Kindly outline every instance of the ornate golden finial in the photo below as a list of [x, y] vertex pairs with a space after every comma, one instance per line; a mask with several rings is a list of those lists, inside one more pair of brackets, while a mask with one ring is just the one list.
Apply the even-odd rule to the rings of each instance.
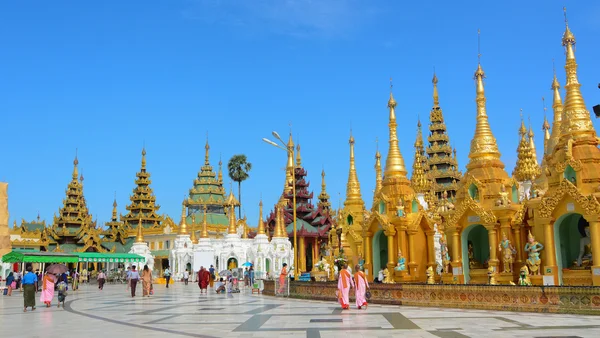
[[208, 166], [210, 165], [209, 156], [209, 150], [210, 148], [208, 138], [208, 131], [207, 133], [205, 149], [205, 165]]
[[275, 223], [274, 232], [272, 237], [277, 238], [285, 237], [283, 235], [282, 229], [283, 227], [282, 223], [283, 221], [281, 199], [278, 204], [276, 206], [276, 218]]
[[330, 209], [331, 205], [329, 201], [330, 197], [326, 190], [325, 172], [323, 168], [321, 175], [322, 177], [321, 189], [322, 187], [321, 192], [318, 197], [320, 201], [319, 200], [318, 206], [322, 207], [324, 209]]
[[478, 29], [478, 64], [480, 64], [481, 55], [480, 46], [480, 29]]
[[208, 231], [208, 223], [207, 219], [208, 217], [207, 210], [207, 206], [205, 203], [203, 206], [203, 219], [202, 228], [200, 236], [200, 238], [209, 238]]
[[76, 149], [76, 154], [73, 162], [74, 166], [73, 172], [72, 176], [73, 180], [77, 180], [79, 175], [78, 174], [78, 167], [77, 169], [78, 163], [77, 148]]
[[349, 172], [346, 190], [346, 199], [344, 203], [345, 206], [349, 205], [358, 204], [362, 205], [364, 204], [361, 193], [359, 180], [358, 179], [355, 164], [355, 157], [354, 148], [355, 140], [351, 132], [350, 135], [349, 141], [350, 151], [350, 161]]
[[440, 107], [439, 106], [439, 98], [437, 84], [439, 82], [434, 70], [433, 80], [432, 78], [433, 88], [433, 104], [434, 108]]
[[117, 209], [116, 192], [115, 194], [115, 198], [113, 203], [112, 218], [112, 222], [117, 221]]
[[222, 161], [221, 156], [220, 154], [219, 160], [219, 164], [218, 179], [218, 183], [222, 185], [223, 183], [223, 178], [222, 165]]
[[416, 139], [414, 144], [415, 150], [415, 154], [414, 158], [412, 175], [411, 179], [411, 183], [415, 192], [420, 193], [424, 193], [429, 190], [430, 186], [429, 181], [426, 176], [425, 172], [424, 163], [424, 153], [422, 135], [420, 119], [418, 122], [417, 134]]
[[191, 228], [190, 239], [193, 245], [198, 244], [198, 240], [195, 233], [195, 225], [196, 224], [192, 223]]
[[182, 204], [182, 208], [180, 224], [178, 235], [187, 235], [188, 233], [186, 221], [186, 207], [185, 200]]
[[530, 116], [528, 117], [529, 123], [529, 129], [528, 134], [530, 145], [531, 151], [532, 149], [532, 154], [534, 161], [536, 164], [538, 163], [536, 149], [534, 141], [534, 134], [533, 130], [531, 126]]
[[543, 154], [547, 154], [548, 152], [548, 142], [550, 139], [550, 130], [551, 128], [547, 118], [547, 111], [545, 103], [545, 99], [546, 98], [542, 97], [543, 108], [544, 114], [544, 121], [542, 127], [542, 129], [544, 133], [544, 149]]
[[259, 217], [257, 234], [259, 235], [263, 235], [267, 233], [265, 233], [265, 228], [263, 218], [263, 205], [262, 200], [261, 198], [259, 205]]
[[519, 130], [519, 135], [520, 141], [517, 150], [517, 159], [513, 173], [513, 175], [517, 181], [522, 182], [535, 180], [541, 173], [541, 168], [539, 167], [535, 153], [535, 147], [533, 143], [533, 133], [530, 127], [529, 131], [529, 135], [525, 127], [522, 114], [521, 115], [521, 127]]
[[288, 155], [288, 159], [286, 169], [286, 179], [284, 187], [284, 192], [288, 192], [288, 190], [291, 190], [292, 179], [293, 177], [292, 171], [294, 170], [294, 155], [293, 157], [294, 149], [294, 144], [291, 131], [290, 130], [289, 139], [287, 145]]
[[402, 155], [399, 148], [397, 134], [397, 125], [395, 111], [396, 104], [391, 90], [392, 86], [390, 87], [390, 99], [388, 103], [389, 113], [389, 148], [387, 157], [384, 177], [388, 179], [400, 177], [401, 178], [406, 178], [407, 172]]
[[232, 206], [230, 206], [229, 224], [228, 233], [231, 234], [237, 234], [236, 220], [235, 215], [235, 208], [232, 204]]
[[301, 167], [302, 160], [301, 159], [300, 148], [300, 144], [298, 143], [296, 147], [296, 167]]
[[146, 157], [145, 157], [146, 155], [145, 146], [144, 146], [142, 151], [142, 155], [141, 166], [142, 171], [145, 171], [146, 167]]
[[557, 79], [556, 75], [556, 71], [554, 67], [554, 63], [553, 61], [554, 75], [551, 87], [553, 91], [553, 102], [552, 106], [553, 110], [553, 119], [552, 130], [549, 141], [548, 140], [547, 153], [548, 155], [552, 153], [555, 147], [558, 143], [561, 135], [561, 127], [562, 121], [563, 105], [560, 93], [560, 85]]
[[381, 191], [382, 187], [382, 183], [383, 179], [382, 174], [381, 159], [381, 155], [379, 151], [377, 149], [375, 156], [376, 161], [375, 165], [376, 177], [376, 181], [374, 195], [375, 196]]
[[137, 229], [136, 243], [143, 243], [144, 241], [143, 232], [142, 219], [140, 216]]
[[[476, 87], [476, 98], [477, 110], [475, 134], [471, 142], [471, 146], [469, 156], [470, 161], [467, 165], [467, 170], [474, 168], [481, 167], [483, 161], [487, 165], [492, 164], [497, 167], [504, 168], [504, 164], [500, 161], [500, 153], [494, 136], [490, 127], [486, 110], [486, 100], [483, 80], [485, 75], [480, 62], [475, 73]], [[480, 52], [478, 57], [480, 57]]]
[[568, 139], [575, 139], [588, 138], [597, 144], [596, 133], [591, 120], [590, 114], [586, 106], [580, 90], [580, 85], [577, 74], [577, 65], [574, 52], [574, 48], [576, 41], [572, 32], [570, 31], [566, 17], [566, 8], [564, 8], [566, 29], [561, 42], [566, 49], [566, 60], [565, 67], [567, 78], [565, 86], [566, 95], [562, 115], [569, 118], [562, 118], [561, 125], [561, 132], [560, 143], [566, 143]]

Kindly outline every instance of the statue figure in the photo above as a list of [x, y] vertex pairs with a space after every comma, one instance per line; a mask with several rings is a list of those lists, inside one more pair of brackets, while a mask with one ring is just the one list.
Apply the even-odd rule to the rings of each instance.
[[433, 267], [431, 266], [429, 266], [426, 271], [427, 281], [426, 283], [429, 284], [435, 284], [434, 274]]
[[577, 267], [583, 267], [581, 266], [587, 267], [591, 266], [592, 260], [592, 249], [591, 244], [590, 229], [587, 225], [584, 230], [586, 236], [580, 238], [580, 251], [576, 263]]
[[384, 274], [384, 278], [383, 283], [386, 284], [395, 284], [395, 282], [393, 278], [391, 273], [389, 272], [388, 268], [385, 268], [383, 274]]
[[523, 286], [530, 286], [532, 285], [530, 280], [527, 266], [523, 266], [520, 270], [518, 285]]
[[469, 268], [473, 269], [474, 268], [479, 268], [482, 266], [481, 265], [474, 257], [474, 250], [473, 245], [471, 241], [469, 241], [468, 244], [468, 254], [469, 264]]
[[363, 257], [361, 252], [359, 252], [358, 263], [359, 267], [360, 265], [361, 270], [364, 270], [364, 267], [365, 261]]
[[530, 189], [530, 197], [533, 199], [537, 198], [539, 194], [538, 188], [537, 184], [533, 183]]
[[399, 249], [398, 254], [398, 261], [397, 266], [393, 269], [396, 271], [405, 271], [406, 269], [406, 260], [401, 251]]
[[488, 284], [491, 285], [496, 285], [498, 284], [495, 278], [496, 277], [496, 273], [493, 266], [489, 266], [488, 271]]
[[500, 198], [497, 203], [497, 206], [505, 206], [505, 207], [510, 205], [510, 200], [508, 196], [508, 192], [507, 192], [505, 187], [504, 184], [502, 184], [500, 190]]
[[541, 260], [539, 256], [539, 252], [545, 247], [541, 243], [537, 242], [534, 237], [529, 230], [528, 238], [528, 242], [525, 246], [524, 250], [528, 253], [527, 265], [529, 270], [532, 274], [540, 275], [541, 273], [540, 269]]
[[450, 261], [450, 256], [449, 254], [447, 245], [445, 241], [445, 237], [446, 236], [442, 235], [439, 241], [441, 250], [442, 260], [442, 268], [444, 273], [449, 273]]
[[512, 269], [513, 257], [516, 253], [515, 249], [512, 245], [505, 232], [503, 232], [503, 237], [499, 245], [499, 249], [502, 254], [503, 268], [504, 266], [503, 272], [508, 273], [512, 273]]
[[399, 217], [403, 217], [404, 215], [404, 203], [401, 197], [398, 202], [397, 209], [397, 214]]

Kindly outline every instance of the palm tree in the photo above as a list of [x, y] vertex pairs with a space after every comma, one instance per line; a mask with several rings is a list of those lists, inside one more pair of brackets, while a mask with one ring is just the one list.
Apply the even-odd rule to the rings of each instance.
[[249, 178], [249, 174], [248, 174], [252, 167], [251, 163], [247, 162], [247, 157], [243, 154], [239, 154], [232, 156], [228, 163], [228, 173], [230, 178], [234, 181], [238, 183], [238, 199], [240, 203], [239, 212], [239, 218], [241, 218], [241, 182]]

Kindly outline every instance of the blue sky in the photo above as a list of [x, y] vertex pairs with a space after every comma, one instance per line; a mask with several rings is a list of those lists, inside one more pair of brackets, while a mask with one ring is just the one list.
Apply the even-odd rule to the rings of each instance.
[[564, 25], [562, 6], [567, 5], [570, 26], [577, 39], [576, 53], [582, 92], [589, 109], [600, 102], [598, 50], [600, 4], [591, 1], [461, 2], [432, 1], [428, 2], [337, 0], [258, 0], [254, 1], [176, 0], [168, 1], [6, 1], [0, 4], [0, 109], [3, 141], [0, 180], [9, 182], [9, 204], [11, 220], [34, 219], [38, 214], [49, 223], [61, 205], [76, 149], [85, 179], [85, 193], [91, 213], [102, 223], [109, 220], [115, 191], [120, 212], [125, 214], [144, 143], [160, 211], [178, 220], [182, 201], [204, 161], [204, 143], [208, 132], [213, 166], [237, 153], [245, 153], [254, 167], [242, 189], [243, 210], [252, 225], [257, 224], [259, 199], [262, 195], [267, 213], [283, 190], [285, 153], [260, 141], [274, 130], [286, 136], [291, 124], [294, 136], [301, 143], [303, 162], [316, 197], [320, 190], [320, 169], [327, 171], [327, 186], [335, 208], [344, 196], [348, 170], [348, 139], [351, 128], [356, 140], [357, 169], [364, 199], [370, 208], [375, 179], [373, 166], [377, 137], [383, 157], [387, 155], [389, 77], [393, 77], [399, 124], [400, 146], [407, 166], [411, 167], [418, 114], [425, 123], [432, 103], [431, 80], [434, 66], [439, 78], [440, 99], [452, 144], [457, 148], [460, 167], [464, 171], [475, 122], [475, 91], [473, 75], [477, 65], [477, 29], [481, 29], [481, 62], [487, 76], [486, 87], [488, 116], [509, 174], [515, 164], [520, 108], [532, 121], [540, 154], [542, 146], [543, 96], [551, 119], [552, 59], [560, 81], [564, 85], [564, 54], [561, 42]]

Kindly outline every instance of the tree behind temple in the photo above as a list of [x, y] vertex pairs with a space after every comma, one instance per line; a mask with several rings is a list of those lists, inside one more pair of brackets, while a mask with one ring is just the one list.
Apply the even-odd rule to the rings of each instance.
[[241, 196], [241, 182], [249, 178], [249, 172], [252, 168], [252, 164], [248, 162], [246, 155], [242, 154], [232, 156], [228, 163], [228, 173], [230, 178], [234, 181], [238, 183], [238, 199], [240, 203], [239, 212], [239, 217], [241, 220], [241, 207], [242, 203]]

